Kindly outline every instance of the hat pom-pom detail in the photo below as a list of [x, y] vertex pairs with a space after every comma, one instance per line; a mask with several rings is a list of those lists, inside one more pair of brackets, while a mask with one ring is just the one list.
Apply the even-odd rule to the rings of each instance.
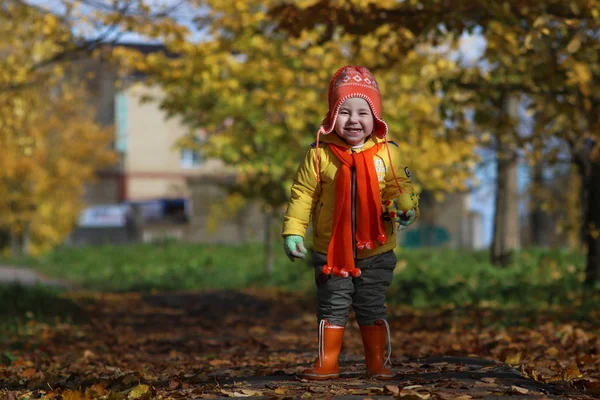
[[361, 276], [361, 270], [359, 268], [355, 268], [351, 273], [352, 276], [356, 278], [357, 277]]
[[321, 272], [325, 275], [330, 275], [332, 271], [332, 268], [330, 266], [326, 265], [322, 268], [322, 270]]
[[368, 241], [366, 242], [365, 243], [364, 249], [365, 248], [367, 250], [372, 250], [374, 247], [374, 245], [372, 241]]
[[356, 242], [357, 249], [362, 250], [365, 248], [365, 242], [359, 241]]
[[387, 242], [387, 238], [385, 234], [380, 234], [377, 239], [377, 241], [379, 245], [383, 245]]

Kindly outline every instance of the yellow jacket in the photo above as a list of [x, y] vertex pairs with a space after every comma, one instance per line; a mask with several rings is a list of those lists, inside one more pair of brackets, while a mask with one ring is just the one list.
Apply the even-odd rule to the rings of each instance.
[[[320, 183], [318, 185], [315, 169], [315, 156], [316, 148], [313, 144], [307, 152], [304, 160], [297, 170], [291, 190], [291, 196], [284, 218], [282, 236], [297, 235], [305, 237], [309, 221], [312, 215], [313, 233], [313, 250], [320, 253], [327, 253], [332, 230], [333, 216], [333, 210], [335, 203], [335, 178], [340, 162], [328, 147], [327, 143], [333, 143], [342, 146], [348, 147], [348, 152], [353, 151], [337, 134], [333, 133], [322, 137], [319, 150]], [[374, 158], [376, 169], [378, 175], [381, 197], [383, 201], [398, 197], [399, 193], [389, 163], [387, 148], [383, 145]], [[400, 161], [398, 146], [392, 142], [388, 142], [390, 152], [397, 179], [403, 191], [413, 191], [408, 170]], [[362, 250], [357, 252], [357, 258], [365, 258], [391, 250], [396, 246], [397, 236], [393, 221], [387, 221], [386, 226], [387, 243], [382, 246], [376, 246], [371, 250]], [[362, 149], [356, 151], [362, 151], [384, 141], [372, 135], [364, 144]], [[417, 220], [419, 216], [419, 209], [417, 208]]]

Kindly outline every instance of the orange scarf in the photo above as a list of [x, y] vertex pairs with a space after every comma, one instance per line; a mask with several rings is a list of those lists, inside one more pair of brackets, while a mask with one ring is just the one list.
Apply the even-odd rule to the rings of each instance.
[[[348, 153], [347, 148], [329, 143], [330, 148], [335, 156], [341, 161], [341, 165], [336, 175], [336, 196], [331, 239], [329, 244], [327, 258], [327, 270], [333, 271], [335, 275], [339, 275], [338, 271], [342, 269], [348, 271], [354, 276], [359, 276], [359, 270], [356, 275], [352, 274], [355, 268], [353, 247], [354, 239], [358, 250], [374, 248], [374, 241], [383, 246], [387, 240], [382, 218], [382, 206], [378, 178], [373, 159], [380, 148], [381, 144], [376, 145], [369, 149], [358, 153]], [[355, 189], [356, 197], [355, 219], [356, 223], [355, 238], [352, 237], [352, 194], [351, 190], [352, 180], [351, 167], [355, 168], [356, 185]]]

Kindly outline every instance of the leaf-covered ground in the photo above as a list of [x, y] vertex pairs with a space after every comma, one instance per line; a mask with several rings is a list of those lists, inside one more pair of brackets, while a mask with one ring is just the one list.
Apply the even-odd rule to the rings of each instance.
[[289, 293], [262, 290], [142, 295], [138, 294], [73, 293], [67, 295], [82, 310], [75, 323], [46, 324], [30, 321], [26, 331], [3, 336], [0, 369], [0, 398], [57, 398], [70, 399], [93, 398], [123, 399], [148, 398], [208, 398], [231, 397], [296, 398], [302, 397], [439, 399], [548, 398], [590, 399], [600, 397], [600, 360], [597, 315], [589, 320], [569, 321], [568, 314], [554, 313], [511, 317], [512, 326], [504, 327], [495, 321], [506, 320], [507, 315], [482, 309], [424, 311], [390, 306], [393, 347], [392, 362], [396, 377], [386, 383], [365, 378], [360, 335], [355, 321], [351, 319], [346, 331], [341, 359], [342, 378], [320, 383], [299, 379], [294, 375], [310, 363], [316, 354], [316, 326], [312, 300]]

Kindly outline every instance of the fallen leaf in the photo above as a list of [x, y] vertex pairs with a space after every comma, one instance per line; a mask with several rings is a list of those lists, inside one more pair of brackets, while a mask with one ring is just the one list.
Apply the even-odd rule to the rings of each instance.
[[250, 395], [242, 394], [244, 393], [230, 391], [221, 389], [221, 393], [229, 397], [250, 397]]
[[529, 392], [529, 390], [525, 388], [514, 385], [513, 386], [512, 384], [511, 389], [521, 394], [525, 394]]
[[143, 384], [139, 384], [139, 385], [132, 389], [128, 397], [131, 399], [137, 399], [149, 394], [150, 390], [150, 386]]
[[93, 352], [89, 350], [85, 350], [83, 354], [83, 357], [86, 362], [88, 362], [93, 359], [97, 357], [96, 356]]
[[217, 359], [213, 359], [208, 362], [211, 366], [218, 367], [231, 364], [232, 363], [228, 360]]
[[249, 389], [241, 389], [241, 392], [246, 395], [251, 396], [262, 396], [263, 393], [261, 391]]
[[559, 350], [555, 347], [551, 347], [547, 349], [546, 348], [545, 354], [551, 357], [555, 357], [559, 354]]
[[488, 383], [495, 384], [497, 382], [497, 378], [487, 377], [483, 377], [485, 378], [481, 378], [481, 381]]
[[431, 395], [428, 393], [420, 393], [414, 390], [406, 390], [402, 389], [399, 394], [399, 397], [404, 398], [408, 400], [416, 400], [429, 399]]
[[35, 375], [36, 371], [36, 369], [34, 368], [28, 368], [24, 370], [23, 370], [21, 374], [21, 377], [26, 378], [28, 379], [33, 377]]
[[581, 378], [583, 376], [576, 363], [573, 363], [566, 367], [563, 371], [561, 375], [561, 378], [566, 381], [569, 381], [577, 378]]
[[104, 384], [94, 384], [86, 390], [86, 396], [89, 397], [101, 397], [107, 394], [106, 388]]
[[505, 363], [512, 365], [514, 365], [519, 364], [521, 357], [522, 352], [519, 352], [515, 354], [510, 356], [507, 356], [505, 360]]
[[287, 393], [287, 389], [284, 387], [278, 387], [273, 391], [277, 394], [282, 395], [286, 393]]
[[400, 389], [398, 386], [394, 385], [385, 385], [384, 388], [384, 392], [390, 393], [395, 395], [400, 393]]
[[175, 389], [179, 387], [181, 383], [177, 380], [171, 380], [169, 384], [169, 386], [171, 389]]
[[78, 391], [72, 390], [67, 390], [61, 393], [61, 395], [63, 400], [79, 400], [83, 398], [82, 393]]
[[418, 388], [422, 388], [422, 385], [411, 385], [409, 386], [403, 387], [402, 390], [410, 390]]

